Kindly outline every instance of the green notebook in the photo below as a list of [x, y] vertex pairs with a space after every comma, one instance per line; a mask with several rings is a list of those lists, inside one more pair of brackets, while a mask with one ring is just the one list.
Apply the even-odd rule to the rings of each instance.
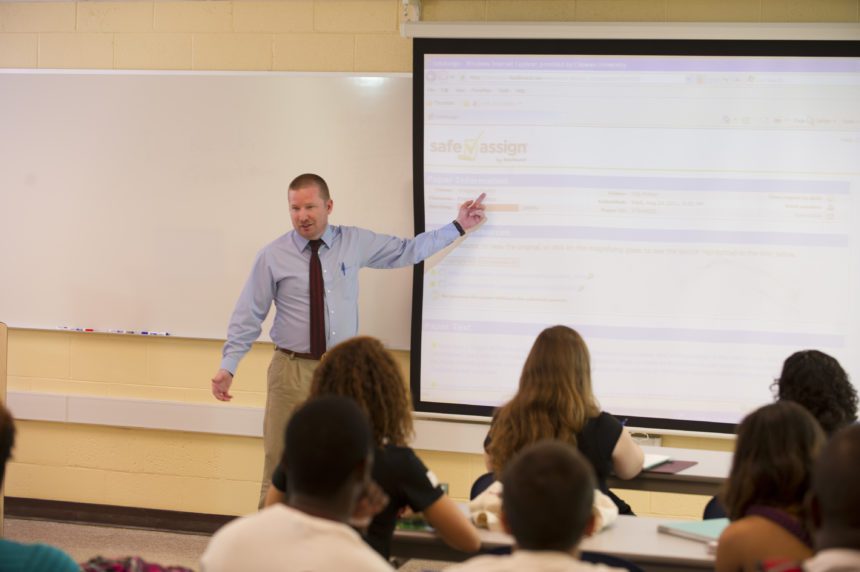
[[665, 533], [681, 537], [706, 543], [716, 541], [729, 523], [729, 518], [718, 518], [695, 521], [686, 521], [661, 524], [657, 527], [659, 532]]

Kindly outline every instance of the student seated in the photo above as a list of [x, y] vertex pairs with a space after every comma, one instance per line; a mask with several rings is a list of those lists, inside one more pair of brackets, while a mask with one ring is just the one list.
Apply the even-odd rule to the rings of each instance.
[[774, 393], [779, 400], [786, 400], [798, 403], [807, 409], [816, 418], [828, 436], [840, 428], [855, 422], [857, 418], [857, 394], [845, 371], [836, 359], [822, 352], [815, 350], [805, 350], [794, 353], [785, 360], [780, 376], [773, 384]]
[[602, 411], [592, 391], [588, 348], [580, 335], [570, 327], [556, 326], [544, 330], [537, 338], [525, 362], [520, 379], [517, 394], [496, 412], [485, 445], [488, 465], [498, 477], [512, 457], [525, 446], [544, 439], [556, 439], [576, 446], [591, 464], [596, 473], [598, 488], [613, 499], [621, 514], [633, 514], [628, 504], [608, 490], [606, 480], [611, 472], [623, 479], [631, 479], [641, 472], [644, 459], [643, 452], [618, 420], [608, 413]]
[[[43, 544], [23, 544], [0, 538], [0, 569], [4, 572], [80, 572], [80, 567], [69, 555], [57, 548]], [[7, 462], [11, 457], [11, 453], [14, 446], [15, 434], [15, 429], [13, 417], [4, 405], [0, 402], [0, 486], [2, 486]]]
[[809, 511], [811, 523], [814, 532], [815, 556], [804, 563], [803, 569], [809, 572], [834, 572], [848, 570], [860, 570], [860, 426], [853, 425], [839, 430], [824, 447], [814, 466], [812, 490]]
[[546, 440], [526, 447], [508, 463], [502, 475], [502, 523], [505, 530], [514, 537], [516, 544], [511, 556], [479, 556], [459, 565], [448, 568], [451, 572], [539, 572], [543, 571], [564, 572], [617, 570], [580, 561], [577, 557], [580, 540], [591, 533], [593, 526], [592, 504], [595, 486], [594, 474], [589, 462], [573, 446], [557, 441]]
[[282, 462], [286, 468], [289, 481], [285, 504], [279, 503], [225, 525], [213, 536], [200, 561], [202, 572], [259, 572], [324, 570], [379, 571], [391, 570], [386, 561], [364, 543], [359, 534], [346, 523], [368, 485], [373, 462], [373, 444], [372, 433], [365, 415], [353, 400], [331, 396], [312, 400], [297, 410], [288, 423]]
[[[467, 552], [475, 552], [481, 547], [478, 531], [450, 498], [445, 495], [437, 480], [407, 444], [413, 432], [411, 407], [405, 382], [395, 361], [378, 340], [370, 337], [356, 337], [339, 344], [327, 352], [314, 373], [309, 400], [328, 395], [340, 395], [355, 400], [370, 420], [375, 448], [375, 460], [371, 476], [389, 498], [388, 505], [371, 520], [365, 536], [367, 542], [385, 558], [389, 558], [391, 542], [398, 514], [406, 507], [416, 512], [421, 512], [443, 541], [454, 548]], [[288, 485], [283, 466], [279, 466], [273, 475], [265, 506], [281, 501]]]
[[760, 408], [743, 419], [738, 428], [735, 452], [730, 473], [721, 498], [731, 522], [719, 538], [715, 567], [718, 572], [756, 571], [761, 563], [777, 559], [802, 560], [812, 555], [812, 543], [801, 516], [803, 502], [811, 481], [812, 463], [825, 439], [824, 433], [817, 422], [807, 410], [794, 402], [780, 401]]

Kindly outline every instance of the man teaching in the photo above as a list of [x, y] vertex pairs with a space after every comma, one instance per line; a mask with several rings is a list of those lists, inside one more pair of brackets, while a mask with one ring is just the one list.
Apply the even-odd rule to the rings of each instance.
[[289, 183], [288, 198], [293, 229], [264, 247], [257, 256], [230, 320], [220, 368], [212, 379], [212, 392], [217, 400], [228, 401], [233, 398], [229, 391], [239, 362], [260, 334], [263, 321], [274, 301], [276, 315], [269, 335], [276, 347], [268, 370], [267, 393], [263, 431], [265, 459], [260, 501], [261, 506], [273, 472], [282, 453], [283, 432], [294, 406], [306, 398], [313, 372], [326, 349], [358, 334], [358, 271], [363, 267], [387, 269], [416, 264], [438, 252], [484, 220], [483, 194], [460, 205], [456, 220], [448, 224], [410, 239], [378, 234], [366, 229], [327, 224], [334, 205], [326, 182], [316, 174], [302, 174]]

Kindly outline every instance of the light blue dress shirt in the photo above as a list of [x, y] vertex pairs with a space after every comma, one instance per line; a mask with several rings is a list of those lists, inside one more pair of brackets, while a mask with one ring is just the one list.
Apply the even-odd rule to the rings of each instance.
[[[266, 246], [258, 253], [250, 275], [238, 300], [230, 321], [220, 367], [235, 374], [239, 362], [259, 336], [265, 319], [273, 302], [276, 313], [270, 333], [271, 340], [279, 347], [302, 353], [310, 352], [309, 329], [309, 269], [310, 249], [307, 239], [291, 230]], [[438, 229], [420, 234], [413, 239], [404, 239], [353, 227], [328, 225], [321, 238], [324, 244], [318, 251], [323, 269], [327, 349], [358, 333], [358, 274], [361, 267], [387, 269], [416, 264], [451, 244], [460, 234], [452, 222]]]

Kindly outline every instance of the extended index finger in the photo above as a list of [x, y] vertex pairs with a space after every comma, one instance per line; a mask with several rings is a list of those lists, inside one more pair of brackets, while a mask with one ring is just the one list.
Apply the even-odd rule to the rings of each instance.
[[484, 199], [485, 199], [486, 195], [484, 191], [470, 206], [470, 208], [474, 208], [483, 206], [481, 204]]

